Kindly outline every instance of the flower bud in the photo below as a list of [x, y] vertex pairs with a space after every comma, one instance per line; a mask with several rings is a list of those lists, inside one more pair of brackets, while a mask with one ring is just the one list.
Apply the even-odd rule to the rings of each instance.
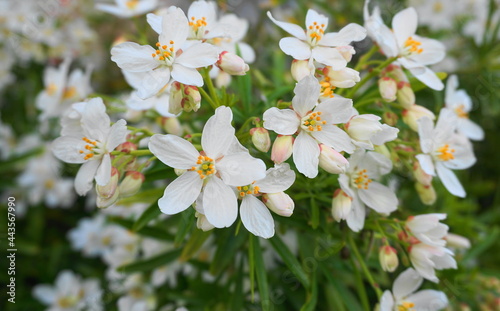
[[297, 82], [301, 80], [305, 77], [310, 75], [314, 73], [314, 68], [309, 67], [309, 61], [307, 60], [295, 60], [295, 58], [292, 62], [291, 67], [291, 73], [293, 78]]
[[365, 141], [369, 141], [372, 136], [379, 132], [383, 130], [382, 125], [380, 122], [380, 117], [372, 114], [355, 115], [350, 119], [346, 125], [346, 130], [350, 137], [355, 140], [360, 142]]
[[112, 197], [108, 198], [103, 198], [99, 196], [97, 196], [96, 202], [96, 206], [99, 208], [106, 208], [114, 204], [119, 199], [120, 195], [119, 190], [115, 191]]
[[418, 160], [414, 162], [413, 167], [413, 174], [418, 183], [422, 183], [421, 184], [426, 186], [431, 184], [433, 176], [428, 174], [424, 172]]
[[289, 135], [278, 135], [273, 144], [271, 154], [271, 160], [278, 164], [279, 164], [287, 160], [292, 155], [294, 138]]
[[432, 184], [428, 185], [424, 185], [418, 182], [416, 183], [415, 184], [415, 188], [419, 196], [422, 203], [426, 205], [431, 205], [435, 203], [437, 196]]
[[259, 151], [264, 152], [268, 152], [271, 146], [271, 142], [270, 138], [269, 133], [265, 128], [259, 127], [257, 128], [253, 128], [250, 130], [250, 134], [252, 137], [252, 141], [254, 145]]
[[183, 86], [180, 82], [174, 81], [171, 86], [170, 90], [169, 105], [168, 112], [172, 114], [177, 115], [182, 112], [183, 91]]
[[242, 58], [235, 54], [225, 51], [219, 54], [219, 59], [216, 64], [220, 69], [227, 73], [231, 75], [245, 75], [249, 68], [249, 67]]
[[389, 64], [382, 72], [382, 76], [388, 76], [398, 82], [408, 82], [406, 75], [400, 66], [393, 64]]
[[161, 123], [163, 128], [168, 134], [172, 134], [177, 136], [181, 136], [183, 131], [182, 127], [179, 121], [176, 117], [165, 117], [161, 119]]
[[352, 208], [352, 201], [353, 199], [349, 196], [341, 189], [337, 189], [334, 193], [332, 203], [332, 215], [337, 222], [340, 222], [341, 220], [345, 220], [349, 214]]
[[345, 157], [334, 149], [323, 144], [319, 144], [321, 150], [319, 158], [319, 166], [329, 173], [336, 174], [341, 174], [345, 173], [349, 165], [349, 163]]
[[397, 87], [398, 87], [397, 94], [397, 100], [400, 105], [405, 109], [409, 109], [411, 106], [415, 104], [415, 95], [413, 90], [408, 82], [400, 81], [402, 82], [398, 82]]
[[219, 71], [216, 77], [215, 78], [215, 83], [217, 88], [228, 87], [231, 81], [231, 75], [223, 71]]
[[125, 152], [134, 151], [138, 149], [136, 144], [127, 141], [119, 145], [115, 148], [116, 151]]
[[397, 114], [393, 112], [387, 111], [382, 116], [383, 122], [391, 126], [395, 126], [398, 120], [398, 116]]
[[342, 46], [336, 47], [337, 51], [340, 52], [340, 53], [347, 62], [350, 62], [352, 58], [352, 54], [353, 56], [355, 54], [355, 50], [352, 46], [348, 45], [346, 46]]
[[412, 105], [409, 109], [403, 110], [402, 114], [403, 116], [403, 121], [413, 130], [417, 132], [418, 132], [418, 124], [417, 122], [421, 117], [426, 116], [433, 120], [435, 119], [435, 115], [431, 111], [424, 107], [419, 105]]
[[293, 213], [294, 207], [294, 202], [291, 197], [283, 192], [275, 193], [269, 194], [270, 193], [263, 194], [262, 199], [266, 206], [275, 213], [282, 216], [286, 217], [290, 217]]
[[324, 75], [328, 77], [330, 84], [336, 87], [343, 88], [348, 88], [353, 87], [356, 83], [360, 81], [360, 77], [359, 72], [353, 69], [346, 67], [340, 70], [333, 70], [328, 66], [323, 69]]
[[197, 87], [192, 85], [185, 85], [184, 90], [184, 97], [182, 102], [182, 106], [183, 110], [187, 112], [194, 111], [196, 112], [200, 107], [201, 101], [201, 95]]
[[383, 77], [378, 80], [378, 82], [379, 90], [382, 98], [386, 101], [389, 102], [396, 100], [397, 96], [396, 97], [397, 89], [397, 84], [395, 80], [391, 78], [387, 77]]
[[462, 236], [451, 233], [448, 233], [444, 238], [447, 242], [446, 246], [458, 249], [468, 249], [472, 246], [471, 245], [470, 241], [466, 238]]
[[198, 228], [205, 232], [215, 228], [211, 223], [209, 223], [205, 215], [198, 212], [196, 212], [195, 215], [197, 219], [197, 228]]
[[118, 170], [114, 167], [112, 167], [111, 172], [111, 176], [110, 180], [107, 185], [103, 186], [96, 184], [96, 190], [98, 197], [102, 198], [103, 199], [108, 199], [112, 197], [115, 193], [116, 192], [119, 178], [119, 174]]
[[380, 247], [379, 256], [379, 261], [381, 266], [384, 271], [389, 272], [394, 272], [397, 268], [399, 264], [398, 256], [397, 255], [397, 251], [392, 247], [388, 245], [387, 245]]
[[374, 151], [378, 153], [383, 155], [389, 159], [391, 159], [394, 163], [394, 157], [391, 153], [390, 151], [385, 144], [381, 145], [375, 145], [374, 147]]
[[138, 192], [142, 185], [145, 179], [145, 177], [142, 173], [135, 171], [128, 171], [119, 186], [119, 189], [121, 197], [128, 197], [132, 196]]

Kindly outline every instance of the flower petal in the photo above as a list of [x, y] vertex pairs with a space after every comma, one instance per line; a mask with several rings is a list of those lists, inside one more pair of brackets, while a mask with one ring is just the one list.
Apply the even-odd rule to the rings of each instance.
[[221, 160], [216, 163], [215, 167], [225, 184], [232, 186], [242, 186], [250, 184], [253, 182], [264, 178], [266, 169], [263, 161], [253, 157], [247, 152], [242, 152], [238, 153], [235, 153], [224, 156]]
[[242, 200], [240, 208], [240, 214], [242, 222], [246, 229], [255, 235], [267, 239], [272, 237], [275, 233], [273, 217], [267, 207], [258, 199], [252, 195], [246, 195]]
[[380, 307], [379, 311], [393, 311], [394, 303], [394, 299], [391, 292], [387, 290], [386, 290], [381, 297], [379, 305]]
[[151, 55], [155, 53], [155, 49], [148, 45], [140, 45], [136, 43], [132, 42], [125, 42], [115, 46], [111, 50], [111, 60], [115, 62], [119, 67], [125, 70], [132, 72], [142, 72], [151, 70], [155, 68], [159, 65], [158, 61]]
[[52, 151], [55, 156], [59, 159], [67, 163], [76, 163], [76, 164], [85, 162], [84, 157], [80, 154], [79, 150], [84, 150], [85, 142], [81, 139], [75, 137], [65, 136], [61, 136], [54, 140], [51, 146]]
[[333, 148], [335, 151], [340, 152], [345, 151], [349, 153], [353, 153], [355, 151], [355, 147], [352, 143], [351, 139], [348, 134], [341, 129], [334, 125], [325, 124], [320, 131], [311, 132], [311, 135], [320, 142], [328, 146]]
[[86, 194], [92, 187], [94, 178], [96, 174], [98, 168], [101, 162], [98, 160], [90, 160], [82, 165], [79, 170], [75, 178], [75, 189], [78, 194], [82, 196]]
[[446, 296], [443, 292], [434, 290], [422, 290], [408, 297], [407, 301], [415, 304], [415, 311], [436, 311], [445, 309], [448, 305], [448, 300]]
[[104, 104], [101, 98], [96, 98], [90, 101], [85, 105], [82, 113], [81, 122], [84, 132], [89, 138], [103, 142], [107, 139], [110, 128], [110, 119], [106, 112]]
[[416, 156], [416, 157], [422, 169], [425, 173], [430, 175], [435, 176], [435, 170], [433, 162], [431, 156], [426, 154], [420, 154]]
[[311, 58], [311, 49], [310, 45], [305, 42], [293, 37], [285, 37], [280, 40], [279, 45], [282, 51], [286, 54], [291, 56], [295, 59], [300, 60], [306, 60]]
[[444, 89], [444, 85], [442, 82], [432, 70], [426, 67], [420, 67], [416, 68], [409, 68], [410, 72], [419, 80], [426, 85], [432, 89], [440, 91]]
[[109, 153], [105, 153], [100, 161], [100, 164], [96, 172], [95, 179], [96, 183], [101, 186], [104, 186], [108, 184], [110, 180], [111, 176], [111, 161]]
[[126, 141], [126, 137], [128, 133], [128, 130], [126, 126], [126, 121], [122, 119], [121, 119], [114, 123], [111, 127], [108, 136], [106, 140], [106, 149], [110, 152], [114, 150], [117, 146]]
[[317, 141], [304, 131], [301, 131], [295, 141], [293, 147], [293, 160], [297, 168], [297, 170], [309, 178], [313, 178], [317, 176], [318, 172], [319, 157], [320, 153], [320, 149]]
[[181, 8], [175, 7], [169, 7], [167, 14], [162, 16], [162, 29], [159, 38], [160, 44], [167, 44], [171, 47], [170, 41], [174, 41], [175, 51], [179, 50], [183, 45], [187, 38], [189, 33], [189, 29], [188, 20]]
[[316, 46], [312, 51], [312, 58], [313, 58], [320, 63], [325, 64], [323, 65], [331, 66], [332, 70], [340, 70], [347, 66], [347, 62], [340, 52], [336, 48]]
[[169, 134], [165, 135], [156, 134], [151, 137], [148, 147], [153, 154], [162, 162], [171, 167], [179, 169], [189, 169], [196, 164], [199, 154], [199, 153], [191, 143], [186, 140], [174, 135]]
[[353, 100], [349, 99], [336, 96], [336, 97], [326, 100], [317, 105], [315, 112], [323, 112], [322, 118], [331, 124], [337, 124], [344, 123], [348, 122], [352, 114]]
[[342, 28], [339, 32], [335, 33], [329, 33], [325, 34], [323, 38], [319, 41], [319, 45], [333, 47], [344, 46], [348, 45], [352, 42], [355, 41], [355, 42], [363, 40], [366, 36], [367, 32], [365, 28], [355, 23], [350, 23]]
[[185, 210], [193, 204], [199, 195], [204, 181], [200, 178], [198, 173], [193, 171], [188, 171], [169, 184], [165, 189], [163, 197], [158, 200], [158, 205], [162, 213], [169, 215], [176, 214]]
[[280, 109], [273, 107], [264, 112], [263, 116], [264, 124], [264, 128], [271, 130], [281, 135], [291, 135], [295, 133], [298, 129], [300, 125], [300, 120], [297, 115], [296, 112], [290, 109]]
[[216, 108], [215, 115], [209, 118], [203, 129], [201, 143], [203, 149], [208, 156], [216, 159], [225, 154], [232, 144], [235, 137], [235, 130], [232, 126], [231, 123], [233, 116], [231, 109], [225, 106]]
[[267, 15], [277, 26], [278, 26], [293, 36], [301, 40], [307, 40], [306, 34], [303, 28], [295, 24], [284, 22], [278, 21], [273, 18], [272, 14], [268, 10]]
[[484, 131], [480, 126], [469, 119], [463, 119], [459, 120], [458, 130], [471, 140], [474, 140], [479, 141], [484, 139]]
[[238, 209], [236, 196], [233, 190], [218, 177], [211, 177], [204, 188], [203, 195], [203, 206], [206, 217], [209, 223], [218, 228], [228, 227], [233, 224], [237, 217]]
[[359, 189], [358, 193], [361, 200], [367, 205], [379, 213], [387, 215], [396, 210], [398, 205], [398, 200], [396, 196], [393, 191], [389, 188], [377, 182], [373, 182], [369, 184], [368, 189]]
[[429, 117], [425, 116], [423, 116], [417, 120], [418, 126], [418, 130], [420, 142], [420, 145], [423, 153], [430, 153], [433, 145], [433, 141], [434, 135], [433, 136], [434, 123]]
[[446, 167], [441, 163], [436, 163], [436, 168], [437, 174], [443, 184], [450, 193], [456, 196], [463, 198], [467, 195], [463, 187], [453, 171]]
[[319, 81], [312, 75], [308, 75], [297, 83], [294, 89], [294, 93], [295, 95], [292, 100], [292, 105], [294, 109], [301, 117], [305, 116], [308, 112], [312, 110], [318, 102], [320, 87]]
[[33, 296], [41, 302], [46, 305], [51, 305], [55, 303], [56, 301], [56, 291], [54, 287], [47, 285], [42, 284], [40, 285], [36, 285], [33, 289]]
[[418, 63], [422, 65], [430, 65], [435, 64], [443, 60], [446, 55], [445, 47], [442, 43], [438, 41], [433, 39], [423, 38], [418, 36], [414, 36], [414, 39], [422, 43], [419, 48], [423, 49], [421, 53], [415, 53], [410, 55], [409, 58]]
[[182, 54], [175, 59], [175, 63], [177, 63], [189, 68], [197, 68], [209, 66], [215, 63], [218, 59], [218, 53], [216, 48], [210, 44], [206, 43], [197, 43], [184, 50]]
[[267, 170], [266, 175], [263, 179], [258, 180], [254, 185], [259, 187], [261, 193], [275, 193], [282, 192], [286, 190], [294, 184], [296, 176], [294, 171], [290, 169], [289, 163], [283, 163]]
[[151, 27], [157, 34], [160, 34], [162, 30], [162, 16], [154, 14], [155, 13], [150, 13], [146, 15], [147, 19], [147, 22]]
[[203, 79], [201, 75], [197, 70], [193, 68], [189, 68], [177, 63], [174, 63], [173, 66], [172, 70], [171, 75], [174, 80], [187, 85], [202, 86], [203, 86]]
[[413, 7], [409, 7], [397, 13], [394, 17], [392, 21], [392, 28], [397, 41], [399, 47], [403, 47], [407, 39], [415, 34], [417, 27], [418, 21], [417, 12]]
[[363, 230], [366, 214], [366, 210], [365, 205], [361, 202], [357, 196], [355, 196], [351, 198], [353, 198], [351, 211], [348, 215], [346, 219], [347, 224], [349, 228], [355, 232], [359, 232], [362, 228]]
[[397, 301], [402, 300], [409, 295], [413, 293], [420, 287], [423, 282], [423, 279], [421, 275], [413, 269], [409, 268], [403, 272], [398, 276], [394, 282], [393, 287], [393, 294]]

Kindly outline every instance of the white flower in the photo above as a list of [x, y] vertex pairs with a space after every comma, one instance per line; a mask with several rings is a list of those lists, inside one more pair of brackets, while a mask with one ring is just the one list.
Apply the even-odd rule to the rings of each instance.
[[61, 136], [54, 141], [52, 147], [54, 155], [61, 160], [68, 163], [83, 163], [75, 179], [75, 188], [78, 194], [83, 195], [87, 193], [92, 187], [92, 181], [94, 177], [97, 184], [103, 186], [109, 183], [111, 175], [111, 163], [110, 152], [114, 150], [118, 145], [126, 141], [127, 129], [125, 120], [120, 120], [111, 126], [109, 117], [105, 111], [105, 107], [101, 98], [94, 98], [84, 105], [84, 109], [81, 118], [81, 132], [74, 131], [74, 135]]
[[101, 3], [96, 3], [96, 9], [109, 13], [121, 18], [129, 18], [135, 16], [141, 15], [147, 12], [154, 10], [158, 4], [158, 0], [115, 0], [116, 5]]
[[294, 90], [295, 96], [292, 101], [293, 110], [289, 109], [279, 109], [275, 107], [271, 108], [263, 113], [264, 127], [277, 133], [283, 135], [292, 135], [298, 131], [298, 135], [293, 144], [293, 159], [299, 172], [310, 178], [316, 177], [318, 173], [318, 167], [320, 152], [319, 142], [334, 149], [338, 152], [345, 151], [351, 153], [355, 148], [347, 134], [334, 124], [347, 123], [352, 111], [352, 100], [336, 96], [317, 104], [320, 90], [320, 86], [317, 79], [311, 75], [298, 82]]
[[419, 311], [436, 311], [444, 309], [448, 306], [448, 300], [445, 294], [442, 292], [434, 290], [423, 290], [415, 292], [421, 285], [423, 281], [422, 277], [417, 272], [410, 267], [399, 275], [393, 283], [392, 293], [386, 289], [380, 300], [380, 311], [408, 311], [412, 310]]
[[469, 113], [472, 108], [472, 100], [465, 90], [458, 89], [458, 80], [457, 76], [453, 75], [448, 78], [445, 95], [445, 105], [457, 115], [457, 130], [470, 139], [475, 140], [484, 140], [484, 131], [479, 125], [469, 119]]
[[457, 265], [455, 260], [453, 257], [454, 253], [450, 250], [441, 246], [434, 246], [423, 243], [418, 243], [411, 246], [410, 251], [410, 259], [417, 272], [424, 278], [436, 283], [440, 280], [435, 276], [435, 270], [449, 269], [450, 268], [457, 269]]
[[457, 123], [457, 119], [453, 112], [446, 108], [442, 108], [435, 128], [432, 120], [427, 117], [423, 117], [418, 120], [419, 126], [420, 145], [423, 153], [416, 156], [424, 172], [435, 177], [436, 172], [442, 182], [449, 192], [459, 197], [465, 197], [466, 193], [457, 177], [453, 174], [452, 169], [465, 169], [471, 167], [476, 161], [470, 141], [465, 137], [455, 133]]
[[358, 231], [362, 229], [364, 225], [366, 211], [365, 205], [379, 213], [387, 215], [396, 210], [398, 203], [398, 199], [392, 190], [388, 187], [376, 181], [378, 179], [392, 170], [392, 163], [387, 157], [375, 152], [367, 152], [359, 148], [349, 159], [349, 167], [346, 173], [339, 176], [339, 182], [341, 189], [345, 192], [348, 197], [352, 198], [352, 207], [346, 218], [348, 226], [354, 231]]
[[380, 123], [381, 117], [371, 114], [363, 114], [361, 115], [355, 115], [347, 122], [345, 127], [347, 132], [355, 145], [367, 150], [373, 150], [375, 145], [381, 145], [389, 141], [396, 139], [400, 129], [398, 129], [389, 125]]
[[392, 21], [392, 31], [384, 24], [380, 15], [380, 11], [377, 6], [370, 16], [368, 9], [368, 5], [370, 1], [365, 0], [364, 13], [365, 26], [369, 35], [380, 47], [383, 53], [388, 57], [398, 57], [397, 62], [410, 71], [419, 80], [431, 88], [437, 90], [441, 90], [445, 87], [436, 74], [426, 66], [440, 62], [445, 56], [445, 48], [443, 44], [435, 40], [421, 37], [415, 34], [417, 27], [417, 14], [414, 8], [410, 7], [399, 12], [395, 15]]
[[298, 60], [305, 60], [316, 61], [327, 66], [331, 66], [333, 70], [339, 70], [346, 66], [347, 62], [340, 52], [334, 47], [339, 47], [346, 46], [353, 41], [362, 41], [366, 36], [366, 30], [359, 25], [352, 23], [344, 27], [337, 33], [325, 33], [328, 23], [328, 18], [309, 8], [306, 17], [306, 30], [295, 24], [288, 23], [275, 20], [269, 11], [267, 16], [278, 26], [293, 36], [281, 39], [279, 44], [281, 49], [285, 54], [289, 55]]
[[131, 42], [122, 43], [112, 48], [111, 52], [112, 56], [111, 59], [121, 68], [132, 73], [146, 72], [147, 74], [138, 90], [138, 95], [144, 99], [152, 96], [157, 93], [172, 79], [183, 84], [201, 86], [203, 85], [203, 80], [201, 75], [195, 68], [205, 67], [214, 64], [218, 58], [217, 50], [212, 45], [205, 43], [197, 43], [185, 48], [184, 45], [189, 33], [189, 27], [188, 20], [181, 9], [174, 7], [170, 7], [162, 19], [162, 29], [155, 49], [148, 45], [141, 45]]
[[232, 113], [230, 108], [222, 106], [216, 109], [216, 113], [207, 122], [203, 130], [201, 144], [204, 152], [198, 152], [191, 143], [174, 135], [154, 135], [149, 142], [149, 148], [156, 157], [167, 165], [177, 169], [183, 169], [187, 171], [167, 186], [164, 195], [158, 202], [160, 208], [164, 214], [176, 214], [186, 209], [194, 203], [200, 195], [203, 202], [203, 211], [199, 211], [206, 216], [208, 221], [217, 228], [230, 226], [235, 220], [237, 216], [237, 201], [236, 196], [230, 186], [244, 186], [265, 177], [265, 165], [261, 160], [251, 157], [245, 149], [237, 147], [238, 143], [234, 135], [235, 131], [231, 125]]
[[295, 173], [290, 169], [289, 164], [285, 163], [266, 170], [266, 177], [251, 184], [241, 187], [237, 187], [238, 195], [241, 199], [240, 214], [242, 222], [245, 227], [249, 231], [255, 235], [265, 238], [271, 238], [274, 234], [274, 221], [272, 216], [265, 204], [255, 196], [255, 195], [280, 193], [288, 189], [295, 182]]
[[51, 311], [68, 311], [91, 310], [102, 310], [102, 304], [101, 300], [102, 292], [100, 288], [99, 281], [95, 279], [89, 279], [83, 280], [72, 272], [65, 269], [64, 271], [60, 272], [55, 282], [55, 286], [47, 285], [46, 284], [36, 285], [33, 290], [33, 294], [39, 301], [48, 306]]
[[441, 220], [445, 219], [447, 215], [445, 214], [426, 214], [424, 215], [411, 216], [406, 223], [406, 226], [411, 233], [421, 242], [433, 246], [445, 246], [446, 242], [444, 239], [448, 232], [448, 226], [439, 222]]

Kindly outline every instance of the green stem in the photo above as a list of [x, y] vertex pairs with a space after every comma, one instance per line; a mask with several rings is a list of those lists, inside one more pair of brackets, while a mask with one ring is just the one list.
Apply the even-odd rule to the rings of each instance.
[[378, 298], [380, 299], [382, 295], [382, 292], [378, 285], [374, 280], [359, 251], [352, 237], [352, 234], [348, 234], [348, 242], [364, 273], [366, 278], [369, 282], [370, 284], [377, 294]]
[[137, 168], [137, 171], [140, 172], [148, 165], [153, 161], [157, 159], [157, 158], [158, 157], [154, 156], [150, 158], [142, 164]]
[[356, 65], [354, 69], [355, 70], [359, 71], [365, 64], [368, 59], [376, 52], [377, 52], [379, 48], [378, 47], [377, 45], [373, 45], [371, 49], [364, 55], [362, 56]]
[[127, 152], [115, 151], [111, 152], [111, 155], [125, 155], [140, 156], [149, 155], [153, 155], [151, 151], [149, 150], [132, 150]]
[[357, 290], [361, 303], [363, 306], [364, 310], [369, 311], [370, 309], [369, 302], [365, 286], [363, 282], [362, 278], [358, 269], [355, 261], [353, 257], [351, 257], [351, 262], [355, 276]]
[[398, 59], [398, 57], [393, 57], [389, 58], [377, 67], [370, 72], [359, 82], [352, 88], [350, 90], [345, 97], [350, 98], [356, 93], [356, 91], [369, 81], [372, 78], [376, 76], [385, 68], [392, 63]]
[[206, 99], [214, 110], [218, 107], [217, 106], [216, 103], [212, 100], [209, 94], [202, 88], [198, 88], [198, 91], [199, 89], [201, 95]]
[[127, 129], [131, 130], [133, 134], [141, 132], [139, 133], [141, 133], [145, 134], [149, 136], [153, 136], [154, 134], [154, 133], [146, 129], [142, 128], [138, 128], [130, 126], [127, 126]]
[[209, 74], [209, 70], [208, 68], [204, 68], [201, 70], [204, 81], [214, 105], [213, 106], [215, 110], [217, 107], [221, 106], [217, 93]]
[[255, 117], [249, 117], [243, 124], [237, 132], [236, 135], [237, 136], [243, 133], [245, 128], [255, 120], [259, 118]]

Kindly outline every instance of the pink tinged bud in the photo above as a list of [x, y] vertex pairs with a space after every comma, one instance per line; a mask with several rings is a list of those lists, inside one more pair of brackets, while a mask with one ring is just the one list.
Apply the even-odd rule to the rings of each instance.
[[184, 111], [189, 112], [193, 111], [195, 112], [200, 108], [201, 102], [201, 95], [197, 87], [195, 86], [189, 85], [185, 85], [184, 90], [184, 95], [182, 103], [182, 107]]
[[352, 201], [353, 199], [349, 196], [341, 189], [337, 189], [334, 193], [332, 203], [332, 215], [337, 222], [340, 222], [341, 220], [345, 220], [351, 211], [352, 207]]
[[383, 122], [391, 126], [395, 126], [398, 120], [398, 116], [397, 114], [393, 112], [387, 111], [382, 116]]
[[413, 174], [418, 183], [419, 183], [426, 186], [431, 185], [432, 180], [433, 176], [428, 174], [424, 172], [420, 165], [419, 161], [415, 161], [413, 165]]
[[289, 159], [292, 154], [293, 150], [293, 146], [294, 138], [288, 135], [278, 135], [273, 144], [271, 154], [271, 160], [278, 164], [279, 164]]
[[392, 247], [387, 245], [381, 247], [379, 253], [379, 261], [381, 266], [384, 271], [389, 272], [394, 272], [397, 268], [399, 264], [398, 256], [397, 255], [397, 251]]
[[400, 105], [405, 109], [409, 109], [411, 106], [415, 104], [415, 95], [409, 83], [401, 81], [397, 84], [398, 88], [397, 93], [397, 100]]
[[380, 79], [379, 78], [378, 83], [379, 89], [381, 96], [385, 101], [390, 102], [396, 100], [397, 96], [396, 97], [397, 91], [397, 84], [395, 80], [391, 78], [387, 77], [384, 77]]
[[401, 68], [401, 67], [397, 65], [391, 64], [383, 71], [383, 75], [389, 76], [398, 82], [408, 82], [408, 78], [407, 78], [405, 73], [404, 72]]
[[253, 128], [250, 130], [250, 134], [252, 137], [252, 141], [254, 145], [259, 151], [264, 152], [268, 152], [271, 146], [271, 142], [270, 138], [269, 133], [265, 128], [260, 127], [258, 128]]
[[249, 68], [249, 67], [242, 58], [235, 54], [225, 51], [219, 54], [219, 59], [216, 64], [221, 70], [231, 75], [245, 75]]
[[340, 47], [336, 47], [336, 48], [347, 62], [350, 62], [352, 58], [352, 54], [353, 56], [355, 53], [355, 49], [351, 46], [338, 46]]
[[142, 173], [135, 171], [130, 171], [126, 173], [125, 177], [119, 186], [120, 195], [123, 197], [128, 197], [132, 196], [138, 192], [142, 185], [145, 179], [145, 177]]
[[468, 249], [472, 246], [471, 245], [470, 241], [466, 238], [462, 236], [451, 233], [448, 233], [444, 238], [447, 242], [446, 246], [458, 249]]
[[293, 78], [297, 82], [301, 80], [305, 77], [310, 75], [314, 73], [314, 68], [311, 68], [308, 60], [295, 60], [295, 58], [292, 62], [291, 67], [291, 73]]
[[118, 200], [120, 196], [120, 192], [118, 190], [113, 193], [115, 194], [109, 198], [103, 198], [99, 196], [97, 197], [96, 202], [96, 206], [99, 208], [106, 208], [114, 204]]
[[112, 197], [115, 193], [117, 189], [118, 185], [119, 178], [119, 174], [118, 170], [114, 167], [112, 167], [111, 172], [111, 176], [110, 180], [108, 184], [104, 186], [101, 186], [96, 184], [96, 190], [98, 197], [102, 198], [103, 199], [108, 199]]
[[416, 183], [415, 184], [415, 188], [419, 196], [422, 203], [426, 205], [431, 205], [435, 203], [436, 199], [437, 198], [436, 193], [432, 185], [424, 185], [418, 182]]
[[162, 118], [162, 124], [163, 128], [168, 134], [172, 134], [177, 136], [181, 136], [183, 132], [182, 126], [181, 125], [179, 121], [176, 117], [164, 117], [166, 118]]
[[280, 193], [263, 194], [262, 199], [266, 206], [275, 213], [282, 216], [286, 217], [290, 217], [293, 213], [294, 209], [294, 202], [291, 197], [283, 192], [278, 192]]
[[336, 174], [341, 174], [345, 173], [349, 165], [349, 163], [345, 157], [334, 149], [323, 144], [319, 144], [321, 150], [319, 160], [319, 166], [329, 173]]
[[417, 122], [421, 117], [426, 116], [433, 120], [435, 119], [435, 115], [431, 111], [424, 107], [419, 105], [412, 105], [409, 109], [403, 110], [402, 114], [403, 116], [403, 121], [413, 130], [417, 132], [418, 132], [418, 124]]
[[115, 148], [116, 151], [125, 152], [134, 151], [138, 149], [136, 144], [135, 144], [131, 142], [125, 142], [119, 145]]

